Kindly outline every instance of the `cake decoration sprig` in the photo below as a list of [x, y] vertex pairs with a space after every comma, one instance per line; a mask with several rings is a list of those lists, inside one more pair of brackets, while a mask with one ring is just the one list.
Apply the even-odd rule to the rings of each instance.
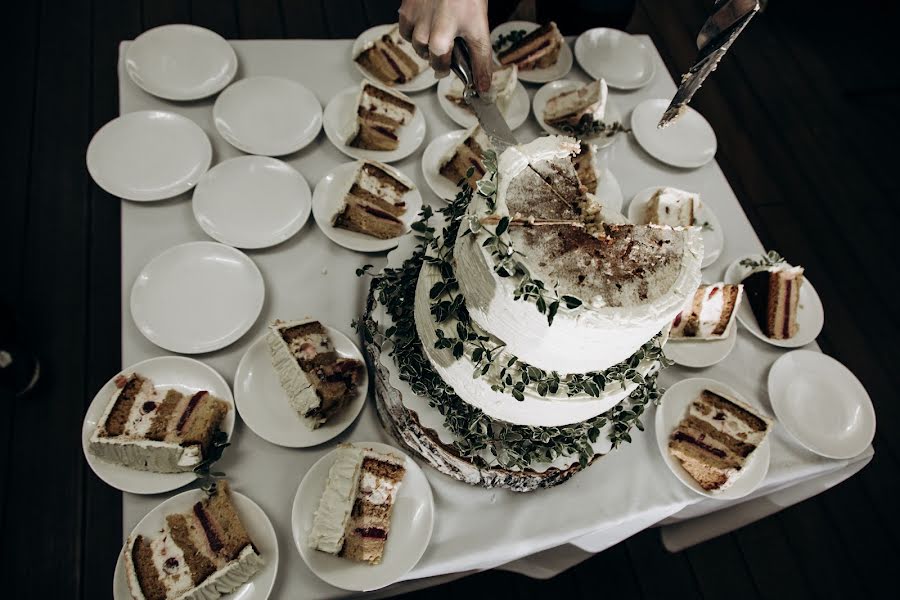
[[756, 258], [750, 257], [741, 260], [739, 264], [743, 267], [754, 270], [773, 267], [785, 262], [785, 260], [776, 250], [770, 250], [767, 253]]

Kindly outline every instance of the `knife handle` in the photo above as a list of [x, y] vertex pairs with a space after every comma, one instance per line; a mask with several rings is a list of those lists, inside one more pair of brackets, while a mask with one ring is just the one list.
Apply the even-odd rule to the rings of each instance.
[[454, 44], [451, 55], [451, 69], [460, 79], [464, 85], [464, 98], [477, 94], [475, 87], [475, 82], [472, 67], [470, 53], [466, 43], [462, 38], [458, 37], [454, 40]]

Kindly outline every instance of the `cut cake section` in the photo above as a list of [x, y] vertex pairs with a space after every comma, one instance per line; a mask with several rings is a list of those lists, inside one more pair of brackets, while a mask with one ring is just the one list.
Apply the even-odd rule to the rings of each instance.
[[647, 223], [675, 227], [688, 227], [694, 224], [700, 208], [700, 195], [669, 187], [664, 187], [656, 190], [647, 205], [645, 218]]
[[354, 59], [362, 67], [386, 85], [395, 85], [409, 82], [427, 68], [427, 63], [417, 56], [410, 43], [403, 39], [399, 32], [399, 25], [394, 25], [389, 31], [366, 46]]
[[[517, 88], [518, 76], [518, 69], [515, 64], [493, 70], [490, 89], [483, 94], [484, 98], [495, 103], [502, 114], [506, 115], [509, 109], [514, 94]], [[464, 85], [458, 77], [454, 77], [445, 96], [450, 102], [469, 112], [475, 114], [464, 98]]]
[[410, 122], [415, 114], [416, 108], [414, 103], [406, 96], [398, 92], [377, 86], [364, 80], [361, 85], [353, 129], [347, 139], [348, 146], [377, 151], [389, 151], [397, 149], [399, 144], [398, 131], [401, 126]]
[[743, 282], [751, 308], [760, 327], [768, 337], [775, 339], [790, 339], [798, 332], [797, 314], [801, 287], [804, 281], [804, 268], [782, 263], [766, 269], [757, 271], [749, 275]]
[[[476, 189], [476, 184], [486, 173], [483, 160], [485, 151], [491, 148], [490, 140], [478, 124], [474, 128], [470, 129], [462, 143], [457, 146], [446, 156], [442, 159], [439, 172], [444, 177], [456, 185], [465, 179], [471, 189]], [[471, 177], [467, 176], [469, 168], [474, 169]]]
[[605, 80], [601, 79], [562, 93], [550, 98], [545, 106], [543, 118], [547, 125], [557, 128], [564, 126], [576, 127], [584, 117], [603, 124], [608, 96], [608, 88]]
[[412, 184], [398, 178], [383, 164], [365, 160], [360, 166], [345, 196], [341, 209], [335, 214], [332, 222], [334, 226], [361, 233], [381, 239], [389, 239], [403, 234], [406, 228], [400, 217], [406, 213], [405, 195], [413, 189]]
[[689, 302], [673, 321], [669, 335], [670, 339], [688, 339], [711, 340], [726, 338], [730, 334], [743, 294], [743, 285], [717, 283], [709, 285], [701, 285]]
[[518, 41], [498, 53], [497, 58], [501, 65], [516, 64], [519, 70], [529, 70], [537, 68], [547, 68], [556, 64], [564, 40], [555, 22], [551, 21], [526, 35]]

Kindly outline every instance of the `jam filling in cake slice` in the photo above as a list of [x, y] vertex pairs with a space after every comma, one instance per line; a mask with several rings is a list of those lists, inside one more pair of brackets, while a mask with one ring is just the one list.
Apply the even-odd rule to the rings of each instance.
[[699, 195], [669, 187], [665, 187], [657, 189], [647, 204], [645, 218], [647, 223], [676, 227], [688, 227], [694, 225], [701, 204]]
[[730, 334], [743, 294], [743, 285], [717, 283], [709, 285], [701, 285], [689, 302], [673, 321], [669, 335], [670, 339], [687, 339], [712, 340], [726, 338]]
[[138, 535], [130, 536], [123, 550], [127, 580], [132, 597], [136, 600], [212, 600], [235, 590], [248, 581], [262, 568], [264, 561], [250, 538], [231, 501], [228, 483], [220, 480], [210, 495], [186, 512], [167, 515], [163, 529], [154, 538]]
[[389, 151], [397, 149], [399, 142], [398, 131], [400, 127], [410, 122], [415, 114], [416, 108], [410, 99], [401, 93], [389, 90], [364, 81], [361, 85], [357, 106], [357, 112], [352, 131], [347, 138], [347, 144], [357, 148], [380, 151]]
[[274, 368], [285, 391], [290, 405], [312, 430], [320, 426], [337, 413], [356, 396], [358, 384], [362, 376], [364, 365], [358, 360], [342, 357], [335, 351], [324, 326], [316, 320], [283, 321], [277, 320], [268, 329], [267, 340]]
[[406, 471], [404, 459], [389, 453], [343, 444], [338, 449], [314, 518], [308, 542], [314, 549], [357, 561], [379, 564], [382, 560], [390, 528], [393, 506]]
[[387, 85], [392, 85], [406, 83], [412, 80], [427, 67], [427, 63], [418, 57], [409, 43], [400, 36], [399, 26], [395, 25], [384, 35], [367, 45], [354, 59], [359, 64], [383, 83]]
[[228, 403], [204, 391], [185, 395], [172, 388], [164, 392], [157, 390], [149, 379], [137, 373], [121, 374], [115, 381], [116, 389], [88, 444], [90, 452], [102, 459], [136, 469], [167, 473], [190, 471], [206, 457], [213, 439], [230, 407]]
[[341, 208], [335, 215], [332, 222], [335, 227], [346, 229], [381, 239], [389, 239], [401, 235], [407, 230], [401, 218], [406, 211], [405, 195], [415, 187], [410, 182], [402, 181], [390, 173], [386, 166], [376, 162], [366, 161], [361, 164], [345, 196]]
[[781, 263], [766, 269], [755, 271], [744, 279], [743, 283], [750, 306], [761, 329], [769, 337], [775, 339], [789, 339], [795, 336], [798, 330], [797, 315], [801, 287], [804, 281], [804, 271], [802, 267]]
[[[485, 151], [491, 148], [490, 140], [478, 124], [468, 131], [466, 138], [447, 155], [442, 159], [439, 173], [455, 185], [459, 184], [462, 180], [466, 180], [471, 188], [476, 189], [476, 184], [486, 173], [483, 160]], [[469, 168], [473, 169], [472, 176], [468, 177]]]
[[501, 65], [516, 64], [519, 70], [529, 70], [537, 68], [546, 68], [556, 64], [564, 40], [555, 22], [549, 22], [528, 34], [499, 53], [497, 58]]
[[691, 403], [687, 413], [669, 437], [668, 452], [679, 461], [687, 473], [706, 491], [723, 490], [730, 486], [743, 471], [756, 449], [763, 441], [771, 428], [771, 421], [743, 403], [727, 398], [708, 390], [703, 390], [698, 398]]

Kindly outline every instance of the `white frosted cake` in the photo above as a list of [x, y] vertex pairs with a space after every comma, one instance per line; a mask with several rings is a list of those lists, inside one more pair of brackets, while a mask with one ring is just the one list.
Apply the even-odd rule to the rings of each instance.
[[664, 187], [657, 189], [646, 206], [646, 222], [660, 225], [688, 227], [694, 225], [701, 205], [699, 195], [675, 188]]

